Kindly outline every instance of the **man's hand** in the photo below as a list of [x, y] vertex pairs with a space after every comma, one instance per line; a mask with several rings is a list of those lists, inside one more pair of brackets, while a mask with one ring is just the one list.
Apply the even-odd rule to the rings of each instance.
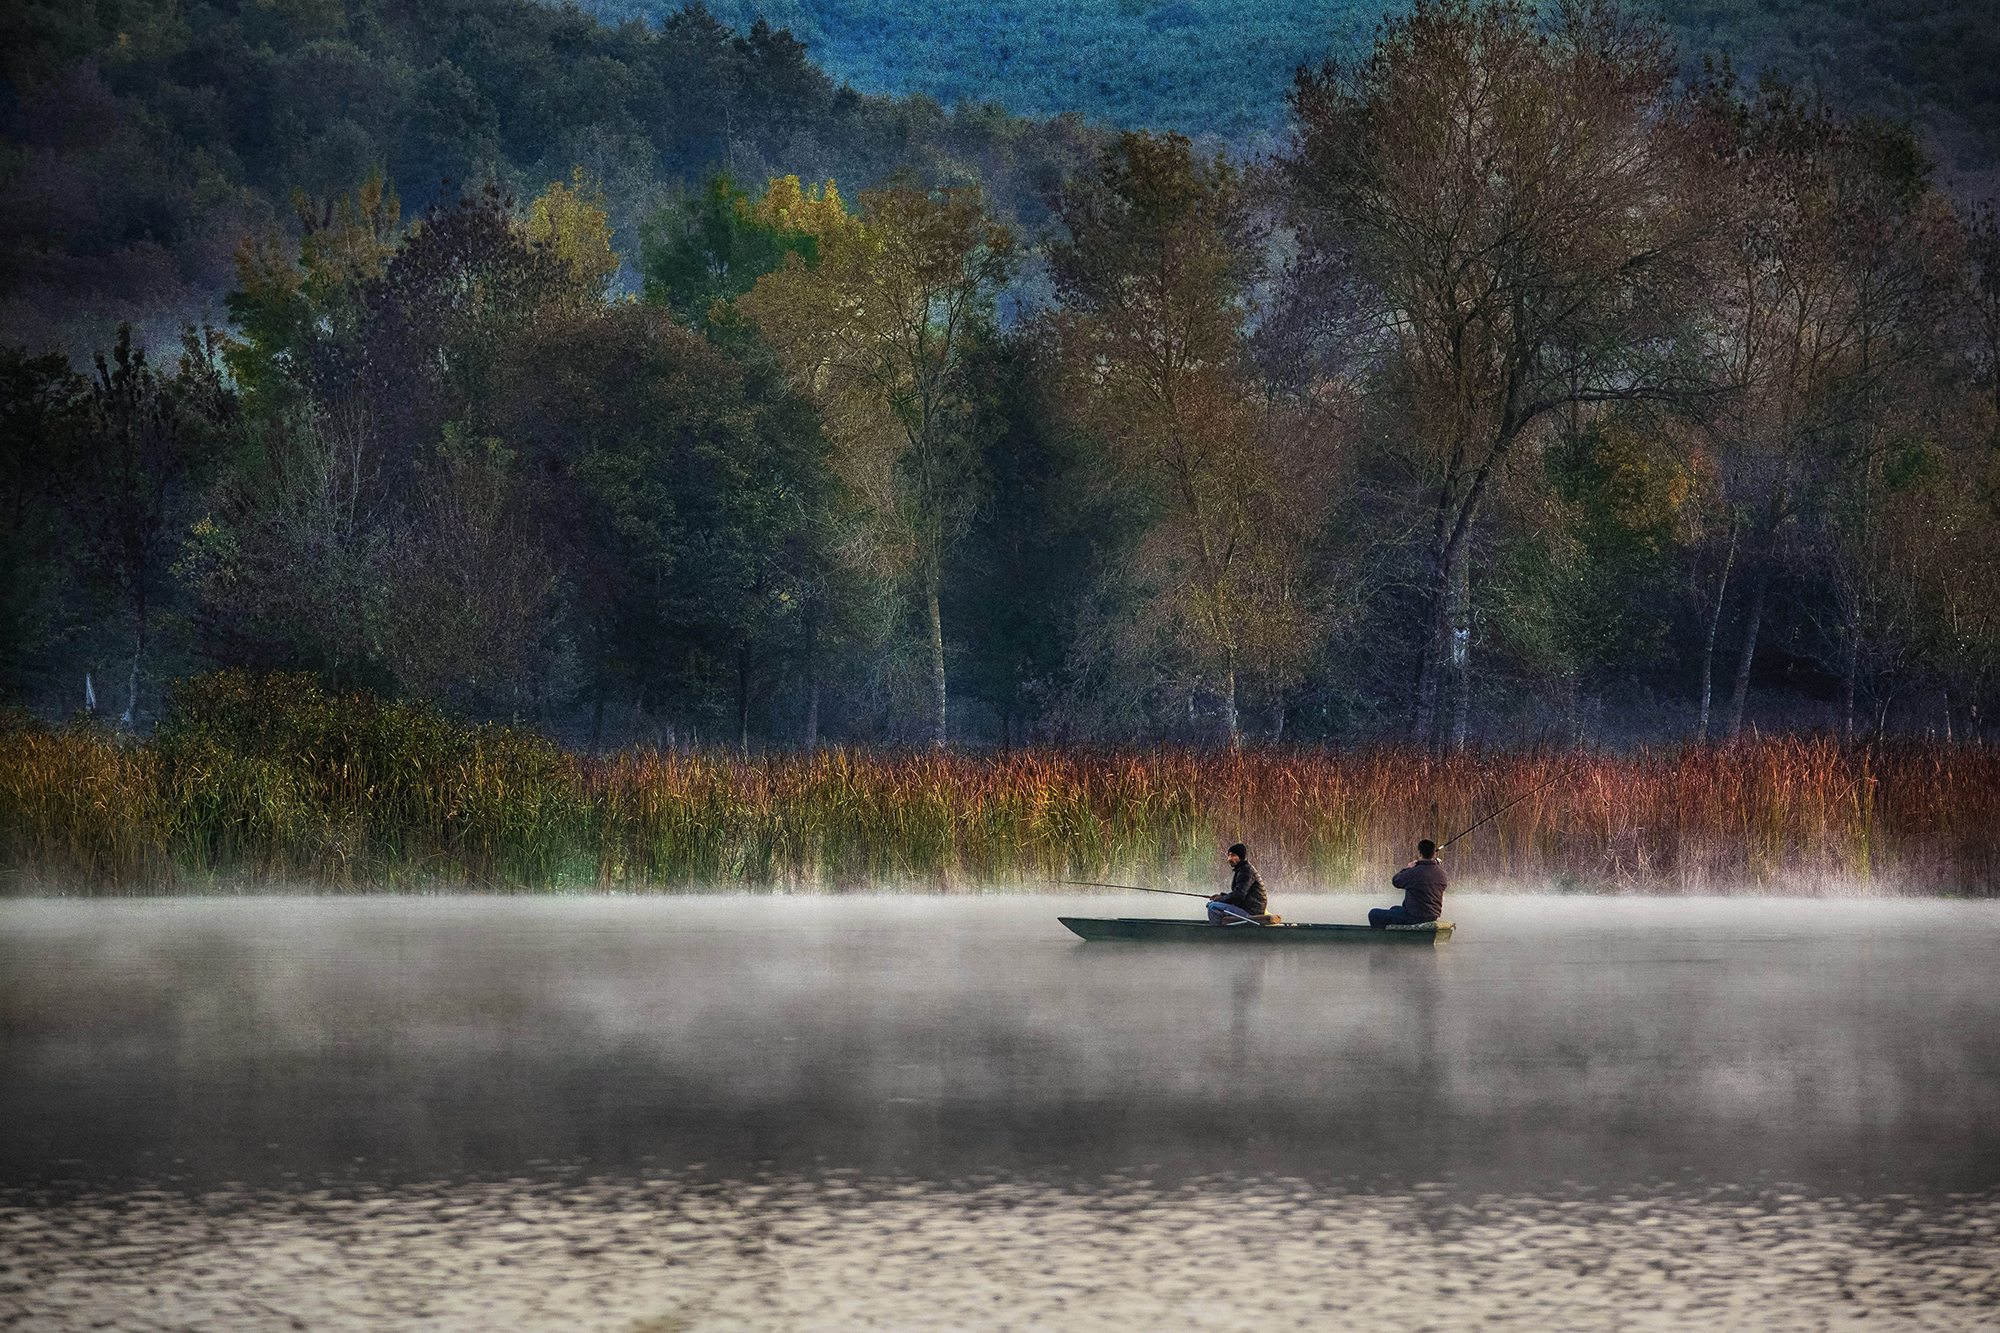
[[1209, 897], [1207, 901], [1216, 902], [1224, 901], [1225, 895], [1221, 894], [1216, 894]]

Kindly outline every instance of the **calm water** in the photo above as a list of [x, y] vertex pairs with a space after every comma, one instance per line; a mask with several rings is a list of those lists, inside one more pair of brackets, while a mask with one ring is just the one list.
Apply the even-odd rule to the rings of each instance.
[[[2000, 1323], [2000, 905], [1955, 903], [1455, 897], [1458, 938], [1438, 949], [1205, 950], [1080, 944], [1055, 915], [1173, 915], [1159, 899], [947, 898], [362, 899], [0, 903], [0, 1317], [34, 1328], [708, 1328], [1831, 1327], [1854, 1321], [1971, 1329]], [[1285, 897], [1290, 919], [1357, 920], [1367, 901]]]

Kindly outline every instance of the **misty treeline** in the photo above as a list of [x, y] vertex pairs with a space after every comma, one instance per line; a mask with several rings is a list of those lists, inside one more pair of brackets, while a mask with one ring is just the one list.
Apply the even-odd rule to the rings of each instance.
[[1740, 87], [1725, 64], [1685, 85], [1657, 29], [1613, 6], [1443, 2], [1388, 24], [1366, 58], [1299, 72], [1289, 153], [1243, 166], [1166, 135], [1123, 134], [1049, 190], [1047, 227], [1031, 229], [966, 178], [906, 169], [872, 190], [719, 174], [642, 219], [637, 299], [610, 298], [620, 263], [603, 189], [586, 169], [521, 200], [495, 184], [405, 217], [384, 175], [297, 196], [295, 231], [262, 230], [237, 246], [230, 332], [192, 331], [166, 356], [121, 341], [87, 370], [20, 350], [5, 357], [6, 687], [47, 708], [79, 703], [89, 669], [98, 710], [143, 726], [163, 678], [209, 666], [290, 670], [617, 743], [1013, 742], [1411, 737], [1425, 743], [1737, 736], [1753, 724], [1990, 737], [2000, 650], [2000, 225], [1935, 189], [1922, 147], [1903, 126], [1843, 116], [1775, 81]]

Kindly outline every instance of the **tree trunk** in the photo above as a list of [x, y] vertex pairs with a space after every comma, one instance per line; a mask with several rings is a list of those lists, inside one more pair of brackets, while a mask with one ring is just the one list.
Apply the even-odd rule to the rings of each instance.
[[813, 594], [808, 602], [806, 625], [807, 699], [803, 745], [807, 751], [815, 749], [818, 743], [820, 690], [821, 684], [818, 644], [819, 613], [817, 595]]
[[1710, 616], [1702, 662], [1700, 705], [1696, 738], [1697, 742], [1705, 742], [1708, 737], [1711, 715], [1713, 661], [1720, 620], [1726, 600], [1726, 591], [1737, 542], [1736, 526], [1732, 522], [1729, 545], [1716, 589], [1714, 605]]
[[1225, 648], [1225, 715], [1229, 746], [1233, 753], [1241, 750], [1241, 734], [1237, 698], [1237, 686], [1234, 648]]
[[147, 637], [147, 611], [143, 600], [138, 607], [135, 649], [129, 674], [127, 707], [120, 724], [129, 729], [135, 726], [140, 668]]
[[820, 692], [822, 687], [819, 666], [815, 662], [809, 671], [804, 743], [805, 748], [811, 751], [818, 746]]
[[1736, 672], [1727, 732], [1727, 738], [1733, 741], [1738, 738], [1742, 726], [1752, 665], [1770, 578], [1769, 566], [1761, 567], [1756, 580], [1741, 652]]
[[1451, 596], [1450, 665], [1453, 689], [1453, 712], [1450, 740], [1452, 750], [1462, 751], [1467, 745], [1471, 702], [1471, 681], [1469, 659], [1471, 628], [1471, 608], [1469, 592], [1469, 552], [1461, 545], [1452, 569]]
[[1416, 743], [1434, 748], [1437, 742], [1436, 725], [1440, 680], [1449, 632], [1448, 580], [1444, 554], [1436, 557], [1437, 570], [1434, 577], [1418, 679], [1412, 738]]
[[[1429, 621], [1419, 675], [1413, 739], [1436, 750], [1446, 739], [1440, 720], [1440, 695], [1446, 673], [1454, 676], [1454, 707], [1458, 706], [1458, 686], [1469, 691], [1469, 680], [1453, 669], [1459, 645], [1456, 634], [1461, 603], [1460, 576], [1466, 579], [1465, 588], [1469, 590], [1469, 562], [1468, 537], [1487, 473], [1483, 470], [1475, 479], [1466, 500], [1458, 507], [1456, 521], [1447, 526], [1444, 502], [1440, 501], [1440, 523], [1433, 555], [1432, 586], [1427, 616]], [[1469, 594], [1464, 597], [1466, 645], [1469, 649]], [[1505, 448], [1497, 445], [1494, 458]], [[1464, 703], [1469, 713], [1469, 692]]]
[[749, 655], [747, 643], [741, 643], [738, 648], [737, 659], [737, 705], [739, 744], [741, 752], [748, 756], [748, 726], [750, 706], [749, 673]]
[[932, 561], [927, 572], [927, 604], [930, 626], [935, 715], [933, 744], [935, 748], [942, 749], [948, 745], [946, 667], [942, 632], [939, 593], [940, 576], [936, 561]]
[[1844, 741], [1852, 742], [1855, 732], [1855, 712], [1858, 677], [1859, 649], [1859, 627], [1850, 623], [1843, 654], [1842, 684], [1843, 706], [1842, 737]]

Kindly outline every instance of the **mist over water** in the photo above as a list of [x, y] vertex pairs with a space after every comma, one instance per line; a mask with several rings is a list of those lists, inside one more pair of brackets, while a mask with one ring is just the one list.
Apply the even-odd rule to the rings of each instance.
[[[201, 1305], [187, 1235], [213, 1275], [254, 1254], [266, 1273], [325, 1250], [372, 1300], [461, 1290], [486, 1246], [534, 1243], [510, 1259], [524, 1301], [479, 1316], [437, 1295], [426, 1318], [543, 1327], [580, 1319], [693, 1321], [656, 1327], [827, 1326], [897, 1315], [894, 1253], [961, 1293], [995, 1283], [1056, 1321], [1082, 1327], [1147, 1293], [1178, 1321], [1206, 1289], [1161, 1295], [1167, 1262], [1131, 1235], [1173, 1235], [1186, 1254], [1293, 1253], [1256, 1288], [1305, 1318], [1325, 1264], [1374, 1266], [1383, 1292], [1458, 1268], [1488, 1276], [1436, 1305], [1441, 1317], [1538, 1319], [1589, 1308], [1592, 1246], [1669, 1280], [1663, 1318], [1690, 1317], [1781, 1235], [1823, 1257], [1764, 1293], [1795, 1308], [1857, 1299], [1833, 1280], [1885, 1255], [1910, 1271], [1871, 1284], [1883, 1307], [1992, 1313], [2000, 1140], [1999, 906], [1957, 902], [1453, 896], [1457, 938], [1438, 948], [1203, 948], [1081, 944], [1057, 915], [1191, 915], [1199, 904], [1117, 897], [810, 897], [236, 899], [0, 903], [1, 1234], [16, 1272], [71, 1272], [60, 1301], [34, 1283], [22, 1312], [67, 1328], [139, 1280], [180, 1293], [205, 1321], [259, 1327], [256, 1309]], [[1291, 920], [1354, 921], [1378, 899], [1282, 897]], [[813, 1325], [806, 1273], [862, 1302]], [[597, 1293], [563, 1309], [539, 1307], [558, 1268]], [[726, 1261], [746, 1245], [787, 1257], [756, 1283]], [[1071, 1287], [1063, 1266], [1093, 1254], [1104, 1309]], [[390, 1318], [336, 1302], [311, 1323]], [[932, 1327], [985, 1319], [976, 1302]]]

